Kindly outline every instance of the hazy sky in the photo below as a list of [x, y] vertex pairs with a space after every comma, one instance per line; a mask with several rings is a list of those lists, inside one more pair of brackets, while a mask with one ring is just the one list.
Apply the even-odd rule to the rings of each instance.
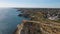
[[47, 8], [60, 8], [60, 0], [0, 0], [0, 7], [34, 7]]

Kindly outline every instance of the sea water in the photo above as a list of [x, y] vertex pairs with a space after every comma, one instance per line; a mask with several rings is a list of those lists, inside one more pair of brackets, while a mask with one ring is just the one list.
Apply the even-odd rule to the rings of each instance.
[[15, 30], [17, 27], [17, 25], [23, 23], [21, 21], [26, 18], [22, 17], [19, 17], [18, 14], [21, 13], [16, 10], [18, 9], [8, 8], [0, 8], [0, 34], [12, 34]]

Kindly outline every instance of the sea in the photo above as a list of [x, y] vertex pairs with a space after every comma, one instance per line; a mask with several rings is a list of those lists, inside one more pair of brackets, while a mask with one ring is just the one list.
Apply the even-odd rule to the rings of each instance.
[[23, 20], [27, 19], [26, 20], [29, 18], [20, 17], [18, 16], [21, 12], [16, 9], [12, 8], [0, 8], [0, 34], [13, 34], [13, 33], [17, 27], [17, 25], [22, 23], [22, 19]]

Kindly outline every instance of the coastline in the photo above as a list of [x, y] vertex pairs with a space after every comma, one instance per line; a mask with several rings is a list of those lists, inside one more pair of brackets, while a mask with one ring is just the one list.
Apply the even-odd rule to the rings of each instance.
[[[60, 26], [59, 25], [60, 25], [60, 23], [59, 22], [52, 21], [53, 20], [45, 19], [43, 17], [44, 14], [42, 14], [41, 12], [29, 12], [30, 15], [31, 17], [30, 18], [31, 18], [31, 20], [27, 21], [26, 20], [22, 22], [23, 24], [24, 25], [24, 22], [27, 23], [28, 22], [28, 23], [31, 23], [31, 21], [34, 23], [36, 22], [36, 23], [39, 23], [40, 26], [39, 26], [41, 31], [40, 33], [42, 33], [42, 34], [52, 34], [53, 33], [53, 34], [59, 34], [59, 30], [58, 31], [54, 31], [54, 30], [59, 29]], [[25, 25], [26, 27], [29, 24]], [[31, 33], [35, 31], [33, 30]], [[25, 26], [20, 27], [21, 28]], [[30, 28], [30, 29], [33, 29], [33, 28]], [[54, 29], [55, 27], [56, 29]], [[25, 31], [27, 31], [24, 29]], [[21, 29], [18, 29], [21, 30]], [[31, 15], [31, 14], [33, 14]], [[53, 29], [51, 30], [51, 29]], [[33, 16], [32, 16], [33, 15]], [[34, 21], [34, 22], [33, 21]], [[20, 26], [21, 26], [21, 25]], [[57, 25], [57, 26], [56, 25]], [[29, 26], [30, 27], [30, 26]], [[35, 26], [34, 26], [35, 27]], [[19, 28], [19, 27], [18, 28]], [[51, 28], [50, 27], [51, 27]], [[31, 30], [30, 30], [31, 31]], [[52, 31], [53, 31], [53, 32]], [[19, 34], [20, 34], [20, 33]]]

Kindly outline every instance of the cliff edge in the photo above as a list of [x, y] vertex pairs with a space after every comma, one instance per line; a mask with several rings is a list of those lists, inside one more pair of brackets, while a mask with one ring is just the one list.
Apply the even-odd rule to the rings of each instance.
[[[23, 20], [23, 22], [21, 24], [17, 25], [17, 30], [16, 28], [15, 34], [60, 34], [60, 21], [56, 21], [48, 19], [47, 20], [44, 16], [46, 15], [42, 12], [37, 11], [39, 12], [34, 12], [30, 11], [26, 13], [28, 13], [29, 14], [29, 18], [32, 18], [29, 20]], [[24, 13], [25, 13], [25, 12], [24, 11]]]

